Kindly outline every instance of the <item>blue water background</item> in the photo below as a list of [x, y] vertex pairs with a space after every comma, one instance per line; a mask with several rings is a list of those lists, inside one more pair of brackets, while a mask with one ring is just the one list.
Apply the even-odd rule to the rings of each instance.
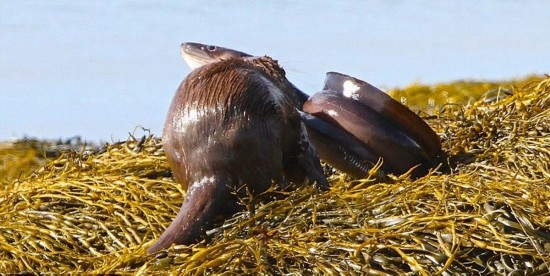
[[168, 106], [177, 87], [189, 71], [179, 55], [179, 44], [185, 40], [225, 46], [257, 55], [269, 55], [279, 60], [286, 70], [290, 80], [310, 94], [321, 89], [326, 71], [340, 71], [357, 77], [383, 88], [400, 87], [415, 82], [432, 83], [462, 79], [497, 80], [550, 72], [550, 1], [249, 1], [132, 1], [122, 0], [100, 1], [16, 1], [0, 0], [0, 141], [28, 135], [43, 138], [57, 138], [78, 135], [92, 142], [125, 140], [136, 126], [142, 126], [160, 136]]

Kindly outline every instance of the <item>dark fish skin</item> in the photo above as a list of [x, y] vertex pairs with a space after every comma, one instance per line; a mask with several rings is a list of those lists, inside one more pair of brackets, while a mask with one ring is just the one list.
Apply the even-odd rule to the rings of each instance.
[[344, 92], [357, 89], [354, 93], [354, 99], [371, 108], [378, 113], [396, 127], [418, 143], [426, 153], [430, 159], [436, 159], [441, 153], [441, 142], [437, 134], [430, 128], [428, 124], [408, 108], [392, 98], [384, 92], [377, 88], [366, 82], [341, 73], [333, 72], [327, 72], [326, 77], [325, 84], [323, 89], [336, 91], [344, 95]]
[[[344, 96], [338, 92], [325, 90], [315, 94], [307, 100], [303, 107], [304, 111], [312, 115], [341, 128], [356, 138], [370, 151], [377, 157], [382, 157], [385, 164], [385, 168], [391, 173], [401, 174], [406, 172], [413, 167], [419, 165], [413, 172], [413, 176], [418, 176], [426, 173], [430, 166], [430, 162], [428, 157], [424, 151], [416, 142], [373, 109], [356, 100]], [[375, 163], [378, 158], [369, 161]]]
[[182, 57], [191, 68], [191, 69], [195, 69], [199, 67], [210, 63], [215, 62], [226, 60], [234, 58], [247, 58], [252, 56], [246, 53], [231, 49], [213, 45], [208, 45], [199, 43], [189, 42], [181, 43], [180, 50]]
[[322, 159], [328, 162], [334, 167], [351, 175], [356, 178], [364, 178], [368, 176], [369, 171], [375, 164], [378, 158], [375, 154], [368, 149], [357, 139], [344, 130], [310, 114], [303, 112], [300, 113], [303, 122], [305, 123], [309, 135], [310, 141], [316, 148], [317, 152]]

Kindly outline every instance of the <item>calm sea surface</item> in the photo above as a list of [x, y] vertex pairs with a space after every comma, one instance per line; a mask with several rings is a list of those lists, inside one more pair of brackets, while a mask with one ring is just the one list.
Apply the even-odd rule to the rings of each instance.
[[550, 73], [550, 1], [300, 1], [130, 1], [122, 0], [100, 1], [19, 1], [0, 0], [0, 141], [27, 136], [43, 138], [65, 138], [77, 135], [91, 141], [124, 141], [137, 126], [142, 126], [160, 136], [167, 109], [176, 88], [189, 71], [179, 55], [179, 44], [185, 40], [225, 46], [257, 55], [269, 55], [279, 60], [287, 71], [289, 79], [306, 92], [313, 93], [321, 89], [326, 71], [338, 71], [352, 75], [383, 88], [403, 86], [415, 81], [431, 83], [461, 79], [506, 79], [534, 73]]

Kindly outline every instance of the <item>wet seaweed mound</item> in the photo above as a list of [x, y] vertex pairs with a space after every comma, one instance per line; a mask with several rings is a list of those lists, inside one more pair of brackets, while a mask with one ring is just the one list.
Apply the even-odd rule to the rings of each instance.
[[[289, 273], [318, 274], [478, 274], [544, 273], [550, 269], [550, 77], [511, 88], [504, 93], [492, 91], [478, 100], [467, 104], [441, 103], [426, 119], [440, 136], [449, 158], [445, 168], [416, 180], [399, 175], [381, 183], [373, 177], [361, 180], [351, 180], [345, 175], [334, 171], [329, 177], [332, 187], [329, 192], [320, 192], [308, 186], [291, 192], [273, 190], [279, 199], [272, 201], [242, 199], [248, 210], [216, 225], [208, 234], [207, 240], [192, 246], [177, 246], [149, 257], [145, 251], [163, 231], [175, 216], [185, 193], [172, 178], [158, 139], [150, 135], [92, 150], [67, 150], [29, 173], [12, 173], [3, 178], [0, 193], [0, 273], [53, 272], [122, 273], [142, 274], [180, 272], [195, 274], [225, 272], [279, 274]], [[6, 153], [0, 159], [6, 168]]]

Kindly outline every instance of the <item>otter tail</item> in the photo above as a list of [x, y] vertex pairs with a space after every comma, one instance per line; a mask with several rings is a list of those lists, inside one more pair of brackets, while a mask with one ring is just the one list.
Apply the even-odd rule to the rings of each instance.
[[203, 179], [190, 185], [181, 207], [176, 217], [166, 230], [160, 237], [157, 242], [146, 251], [151, 254], [169, 247], [173, 244], [187, 244], [195, 242], [200, 238], [205, 229], [219, 211], [223, 202], [223, 196], [227, 193], [228, 189], [226, 181], [220, 179], [215, 177], [204, 177]]

